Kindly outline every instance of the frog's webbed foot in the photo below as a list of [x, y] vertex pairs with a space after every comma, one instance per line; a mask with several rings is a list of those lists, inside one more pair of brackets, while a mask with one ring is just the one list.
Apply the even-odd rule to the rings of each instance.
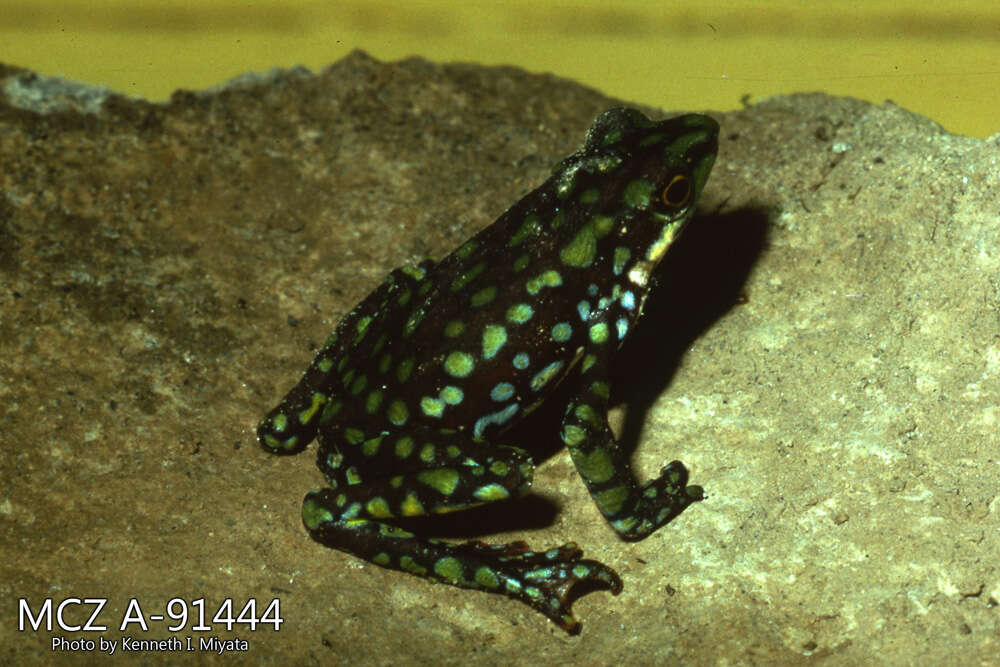
[[573, 591], [578, 584], [585, 584], [583, 594], [593, 587], [606, 586], [614, 596], [622, 591], [622, 582], [617, 572], [600, 562], [581, 558], [583, 551], [573, 542], [542, 552], [530, 551], [526, 542], [518, 542], [493, 546], [478, 542], [471, 542], [458, 546], [457, 550], [469, 550], [468, 557], [496, 561], [490, 569], [499, 579], [505, 593], [530, 605], [571, 634], [578, 634], [581, 624], [572, 616], [571, 605], [574, 600]]
[[323, 489], [307, 495], [304, 510], [304, 520], [313, 538], [330, 547], [353, 553], [383, 567], [400, 570], [455, 586], [502, 594], [522, 601], [540, 612], [571, 634], [579, 633], [580, 624], [572, 615], [571, 608], [577, 584], [582, 584], [585, 592], [597, 587], [607, 587], [615, 596], [622, 591], [622, 580], [614, 570], [597, 561], [581, 558], [583, 552], [574, 542], [543, 552], [531, 551], [524, 542], [496, 545], [488, 545], [478, 541], [456, 544], [420, 537], [391, 525], [370, 519], [339, 519], [333, 514], [338, 505], [336, 491]]
[[668, 523], [684, 511], [688, 506], [705, 498], [704, 492], [701, 486], [687, 484], [688, 472], [685, 466], [679, 461], [674, 460], [663, 468], [660, 475], [643, 486], [640, 494], [641, 500], [634, 515], [628, 519], [613, 522], [623, 539], [630, 540], [642, 539], [660, 527]]

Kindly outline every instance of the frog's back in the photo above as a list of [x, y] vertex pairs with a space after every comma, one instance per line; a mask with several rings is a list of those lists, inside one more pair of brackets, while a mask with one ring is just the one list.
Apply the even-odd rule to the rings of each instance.
[[[657, 245], [667, 246], [688, 216], [677, 216], [678, 209], [692, 205], [695, 188], [677, 194], [678, 201], [665, 200], [660, 193], [669, 174], [691, 168], [669, 142], [698, 131], [704, 116], [685, 116], [657, 123], [638, 122], [624, 110], [592, 128], [584, 147], [558, 165], [552, 177], [497, 220], [437, 264], [403, 274], [395, 272], [395, 286], [371, 316], [372, 336], [345, 351], [349, 358], [341, 391], [361, 397], [341, 417], [377, 426], [369, 407], [378, 402], [393, 425], [416, 424], [459, 430], [470, 429], [474, 438], [494, 437], [542, 401], [579, 359], [585, 344], [602, 338], [617, 346], [640, 312], [650, 268], [659, 259]], [[609, 327], [605, 315], [612, 309], [619, 311]], [[367, 390], [357, 394], [359, 378], [364, 378]]]

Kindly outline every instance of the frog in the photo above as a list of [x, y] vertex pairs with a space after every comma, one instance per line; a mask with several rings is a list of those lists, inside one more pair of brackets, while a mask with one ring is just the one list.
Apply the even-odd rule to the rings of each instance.
[[535, 551], [523, 541], [495, 545], [476, 540], [458, 543], [413, 532], [405, 519], [455, 512], [525, 496], [532, 486], [535, 463], [528, 443], [507, 441], [508, 433], [551, 396], [556, 385], [571, 382], [558, 436], [604, 520], [623, 541], [643, 540], [706, 496], [701, 486], [688, 485], [688, 469], [679, 461], [671, 461], [654, 479], [640, 485], [608, 422], [610, 375], [617, 351], [640, 317], [655, 280], [652, 273], [692, 216], [716, 158], [719, 126], [710, 116], [691, 113], [653, 121], [637, 109], [620, 107], [599, 114], [587, 132], [582, 147], [556, 164], [547, 180], [440, 261], [426, 260], [396, 269], [338, 323], [296, 385], [257, 425], [258, 442], [272, 454], [297, 454], [316, 438], [318, 464], [327, 485], [304, 496], [301, 521], [314, 541], [383, 567], [465, 588], [506, 595], [527, 604], [573, 635], [581, 629], [571, 610], [571, 592], [578, 584], [619, 594], [624, 586], [616, 570], [586, 557], [575, 542]]

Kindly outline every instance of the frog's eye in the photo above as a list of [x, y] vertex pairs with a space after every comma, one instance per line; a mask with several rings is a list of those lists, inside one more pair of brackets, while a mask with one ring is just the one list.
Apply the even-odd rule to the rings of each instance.
[[669, 208], [677, 208], [681, 207], [687, 203], [691, 195], [691, 183], [689, 177], [682, 174], [677, 174], [670, 181], [663, 189], [660, 196], [662, 203]]

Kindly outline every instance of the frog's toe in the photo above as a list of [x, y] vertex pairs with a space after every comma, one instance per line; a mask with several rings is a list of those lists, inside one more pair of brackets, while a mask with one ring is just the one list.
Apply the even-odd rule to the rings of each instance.
[[272, 453], [282, 455], [295, 454], [303, 450], [315, 433], [305, 433], [302, 428], [291, 422], [286, 413], [281, 411], [280, 406], [267, 415], [257, 426], [257, 434], [258, 440], [263, 447]]
[[701, 486], [687, 484], [688, 480], [688, 472], [685, 466], [679, 461], [673, 461], [663, 468], [659, 477], [646, 485], [643, 489], [643, 496], [648, 500], [646, 519], [650, 522], [653, 530], [668, 523], [690, 505], [704, 499], [705, 495]]
[[[528, 552], [509, 558], [500, 558], [509, 566], [506, 579], [508, 593], [519, 598], [542, 613], [572, 635], [579, 632], [580, 624], [572, 615], [571, 604], [579, 596], [597, 588], [607, 587], [614, 596], [622, 591], [622, 582], [616, 571], [598, 561], [580, 558], [582, 551], [574, 542], [543, 552]], [[582, 584], [578, 594], [573, 594], [578, 584]]]
[[703, 500], [706, 496], [701, 486], [687, 484], [689, 475], [688, 471], [682, 462], [675, 460], [663, 467], [659, 479], [660, 485], [672, 495], [687, 501], [684, 505]]

